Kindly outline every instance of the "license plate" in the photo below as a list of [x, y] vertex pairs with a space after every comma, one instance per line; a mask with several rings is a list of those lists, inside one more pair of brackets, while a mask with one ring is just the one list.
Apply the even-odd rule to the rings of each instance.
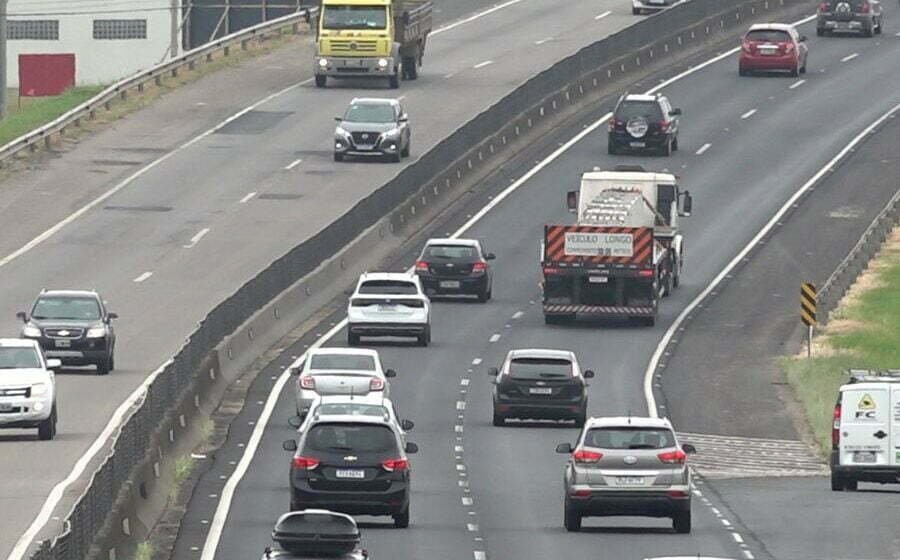
[[876, 463], [876, 456], [875, 452], [865, 451], [860, 452], [853, 452], [853, 459], [855, 463]]
[[646, 143], [644, 142], [630, 142], [630, 146], [634, 148], [642, 148], [646, 146]]
[[533, 387], [529, 389], [529, 393], [532, 394], [548, 395], [552, 394], [552, 388]]
[[637, 476], [620, 476], [616, 477], [616, 481], [617, 485], [622, 486], [640, 486], [644, 484], [644, 478]]
[[377, 306], [377, 310], [380, 312], [392, 312], [397, 310], [397, 306], [392, 304], [390, 305], [385, 305], [381, 304]]
[[335, 474], [337, 478], [362, 479], [365, 477], [365, 471], [358, 469], [337, 469]]
[[67, 340], [56, 340], [55, 343], [55, 347], [60, 348], [67, 348], [71, 347], [71, 341]]
[[837, 22], [836, 25], [836, 29], [848, 29], [850, 26], [848, 22]]
[[0, 403], [0, 412], [10, 412], [12, 411], [14, 407], [12, 404], [8, 403]]
[[440, 281], [439, 283], [439, 287], [441, 288], [454, 289], [458, 289], [460, 286], [460, 281]]
[[589, 283], [594, 283], [603, 284], [608, 283], [609, 278], [604, 276], [590, 276], [589, 279]]

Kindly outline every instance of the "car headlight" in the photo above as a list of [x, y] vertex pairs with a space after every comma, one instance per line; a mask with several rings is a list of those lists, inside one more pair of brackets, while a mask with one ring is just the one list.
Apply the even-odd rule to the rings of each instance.
[[22, 329], [22, 337], [40, 337], [42, 333], [38, 327], [27, 325]]
[[323, 68], [327, 67], [328, 63], [328, 60], [325, 58], [320, 58], [318, 61], [319, 66]]
[[383, 133], [381, 134], [385, 137], [394, 137], [399, 135], [400, 133], [400, 128], [395, 128], [390, 130]]
[[46, 394], [48, 387], [46, 383], [38, 383], [31, 386], [31, 396], [40, 396]]
[[336, 127], [335, 131], [335, 135], [347, 139], [350, 135], [350, 133], [346, 130], [340, 127]]
[[106, 334], [106, 328], [101, 326], [99, 327], [93, 327], [89, 328], [86, 334], [87, 338], [103, 338]]
[[384, 58], [382, 58], [378, 60], [378, 66], [381, 68], [386, 68], [388, 65], [388, 60]]

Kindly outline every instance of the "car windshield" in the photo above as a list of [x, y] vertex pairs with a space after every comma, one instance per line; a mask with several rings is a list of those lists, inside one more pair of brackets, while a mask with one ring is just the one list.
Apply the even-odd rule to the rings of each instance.
[[385, 417], [388, 413], [386, 407], [379, 405], [350, 402], [345, 402], [341, 403], [323, 403], [316, 408], [316, 413], [323, 415], [353, 415], [364, 416]]
[[305, 447], [310, 450], [321, 451], [385, 452], [396, 452], [397, 448], [396, 440], [393, 432], [385, 426], [362, 424], [338, 423], [323, 423], [312, 426], [305, 440]]
[[625, 450], [630, 449], [661, 449], [675, 446], [674, 434], [669, 429], [630, 427], [605, 427], [590, 429], [585, 436], [584, 445], [588, 447]]
[[510, 362], [509, 369], [509, 375], [515, 379], [542, 379], [567, 378], [572, 375], [572, 364], [569, 360], [552, 358], [515, 358]]
[[40, 320], [46, 319], [67, 320], [99, 320], [101, 315], [99, 305], [96, 299], [87, 297], [43, 297], [38, 299], [32, 311], [32, 318]]
[[418, 294], [418, 290], [416, 284], [412, 282], [389, 280], [376, 280], [363, 282], [359, 289], [360, 294], [400, 295], [414, 295]]
[[476, 257], [476, 248], [469, 246], [441, 245], [430, 245], [425, 248], [424, 255], [427, 258], [442, 259], [471, 259]]
[[745, 38], [747, 41], [758, 42], [770, 42], [774, 43], [787, 42], [791, 41], [790, 33], [780, 30], [754, 30], [749, 32], [748, 32]]
[[654, 101], [626, 101], [621, 104], [617, 110], [615, 118], [619, 120], [627, 121], [636, 117], [643, 117], [649, 120], [662, 120], [662, 114], [659, 104]]
[[310, 360], [310, 370], [336, 370], [373, 371], [377, 368], [373, 356], [361, 355], [331, 354], [314, 354]]
[[40, 359], [36, 350], [32, 348], [10, 347], [0, 347], [0, 369], [16, 369], [37, 368], [41, 367]]
[[343, 118], [344, 122], [365, 123], [377, 123], [382, 124], [395, 122], [395, 115], [394, 108], [390, 105], [382, 103], [377, 104], [367, 103], [358, 103], [350, 106], [347, 110]]
[[331, 30], [362, 29], [386, 29], [387, 13], [385, 6], [344, 6], [325, 6], [323, 17], [323, 28]]

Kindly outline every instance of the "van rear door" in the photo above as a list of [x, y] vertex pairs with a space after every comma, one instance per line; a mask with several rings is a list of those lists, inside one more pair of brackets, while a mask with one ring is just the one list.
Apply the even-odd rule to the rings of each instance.
[[[896, 463], [897, 457], [892, 448], [891, 425], [893, 413], [891, 405], [891, 397], [888, 385], [858, 384], [847, 386], [842, 390], [840, 436], [840, 464], [846, 466], [888, 466]], [[895, 391], [894, 400], [899, 394]]]

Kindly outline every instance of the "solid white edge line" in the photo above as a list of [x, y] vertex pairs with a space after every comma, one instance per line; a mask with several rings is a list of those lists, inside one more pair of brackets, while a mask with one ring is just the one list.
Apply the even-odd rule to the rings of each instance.
[[612, 14], [612, 12], [610, 11], [606, 11], [594, 17], [595, 20], [600, 20]]
[[147, 377], [122, 404], [118, 407], [107, 425], [94, 441], [86, 453], [77, 461], [69, 475], [55, 486], [51, 491], [42, 508], [31, 524], [18, 540], [8, 557], [8, 560], [19, 560], [23, 558], [36, 535], [49, 520], [56, 506], [63, 496], [68, 487], [80, 477], [93, 459], [107, 444], [132, 407], [136, 405], [145, 395], [150, 385], [173, 360], [169, 360]]
[[644, 392], [648, 407], [648, 412], [651, 417], [658, 417], [657, 407], [652, 386], [653, 374], [657, 368], [662, 355], [675, 333], [681, 326], [687, 317], [722, 281], [737, 265], [781, 219], [792, 205], [876, 128], [900, 109], [900, 104], [896, 104], [856, 136], [827, 163], [794, 193], [765, 225], [751, 240], [719, 273], [698, 296], [685, 307], [668, 329], [657, 346], [645, 371], [644, 380]]
[[496, 5], [491, 8], [481, 12], [474, 14], [463, 19], [446, 25], [437, 29], [431, 31], [430, 36], [432, 36], [440, 34], [476, 20], [521, 2], [525, 0], [510, 0], [502, 4]]
[[[281, 392], [290, 375], [285, 371], [278, 379], [267, 399], [266, 404], [262, 410], [236, 469], [228, 479], [221, 495], [203, 547], [200, 560], [214, 560], [231, 505], [236, 488], [246, 473], [260, 443]], [[579, 141], [598, 128], [610, 118], [611, 113], [607, 113], [584, 129], [511, 184], [474, 215], [449, 237], [454, 238], [462, 235], [502, 201]], [[696, 72], [737, 52], [739, 47], [719, 55], [665, 81], [647, 91], [647, 95]], [[346, 317], [309, 348], [316, 348], [330, 339], [347, 325]], [[462, 425], [456, 425], [454, 429], [458, 433], [462, 433], [464, 429]], [[815, 15], [801, 20], [798, 24], [813, 20]], [[472, 361], [472, 365], [480, 365], [481, 359], [477, 358]], [[514, 4], [522, 0], [514, 0], [505, 4]]]

